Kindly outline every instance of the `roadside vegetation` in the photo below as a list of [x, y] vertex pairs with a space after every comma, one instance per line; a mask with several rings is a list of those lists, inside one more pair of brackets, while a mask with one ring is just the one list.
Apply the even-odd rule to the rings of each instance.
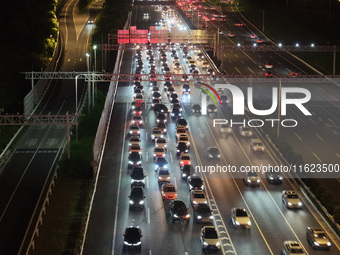
[[[108, 86], [100, 84], [98, 87], [99, 91], [95, 101], [95, 107], [87, 111], [86, 105], [83, 112], [84, 116], [80, 118], [78, 132], [78, 141], [75, 140], [75, 130], [73, 130], [73, 134], [71, 142], [71, 158], [67, 160], [66, 153], [62, 158], [59, 165], [57, 182], [50, 200], [50, 204], [47, 208], [47, 213], [43, 219], [43, 225], [41, 228], [39, 236], [36, 241], [35, 250], [32, 254], [39, 255], [79, 254], [81, 242], [84, 234], [84, 227], [86, 222], [88, 209], [93, 190], [93, 176], [91, 164], [92, 158], [92, 149], [95, 136], [105, 100]], [[126, 1], [122, 2], [118, 0], [107, 0], [104, 4], [103, 8], [96, 21], [96, 25], [95, 32], [92, 38], [92, 45], [98, 44], [102, 44], [102, 34], [106, 39], [108, 33], [117, 34], [117, 29], [122, 29], [127, 19], [128, 13], [131, 9], [131, 1]], [[107, 71], [113, 71], [117, 51], [107, 53], [104, 69]], [[97, 54], [97, 63], [101, 62], [101, 54]]]

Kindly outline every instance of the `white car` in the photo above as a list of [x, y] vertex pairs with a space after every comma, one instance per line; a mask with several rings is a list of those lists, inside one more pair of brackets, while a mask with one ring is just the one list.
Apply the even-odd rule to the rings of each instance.
[[295, 241], [285, 241], [283, 244], [283, 249], [282, 254], [285, 255], [305, 255], [306, 253], [304, 252], [302, 247], [299, 242]]
[[282, 201], [286, 206], [288, 208], [300, 208], [302, 207], [302, 203], [300, 199], [298, 194], [295, 191], [291, 190], [283, 190], [282, 193]]
[[216, 250], [216, 251], [220, 250], [221, 244], [218, 234], [215, 227], [213, 226], [206, 226], [201, 229], [200, 240], [201, 246], [203, 251], [212, 250]]
[[244, 227], [250, 229], [251, 227], [251, 223], [250, 218], [247, 213], [245, 209], [241, 208], [232, 208], [231, 211], [231, 219], [233, 224], [235, 228], [240, 227]]
[[242, 126], [239, 127], [239, 132], [241, 136], [246, 137], [251, 137], [253, 135], [252, 131], [250, 127]]
[[201, 190], [192, 190], [190, 193], [190, 200], [193, 206], [199, 203], [207, 203], [207, 200], [205, 195], [203, 191]]
[[170, 173], [168, 169], [164, 168], [159, 168], [157, 172], [158, 180], [159, 183], [164, 182], [170, 182]]

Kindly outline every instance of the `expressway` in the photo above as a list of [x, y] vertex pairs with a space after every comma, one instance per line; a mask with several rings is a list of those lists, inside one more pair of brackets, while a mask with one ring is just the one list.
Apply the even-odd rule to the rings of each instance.
[[[190, 208], [191, 220], [185, 224], [172, 223], [169, 214], [168, 201], [162, 201], [160, 188], [154, 168], [153, 153], [154, 144], [150, 137], [151, 128], [156, 124], [155, 114], [151, 107], [151, 95], [148, 82], [142, 82], [144, 89], [144, 104], [142, 114], [144, 123], [141, 133], [142, 163], [146, 176], [145, 192], [146, 196], [143, 210], [129, 210], [130, 178], [128, 169], [129, 139], [128, 132], [132, 117], [131, 106], [133, 99], [133, 84], [124, 83], [120, 84], [104, 154], [83, 254], [128, 254], [137, 252], [123, 250], [123, 235], [125, 228], [131, 225], [140, 227], [143, 231], [141, 254], [203, 254], [199, 240], [200, 230], [204, 225], [193, 222], [193, 210], [189, 198], [189, 188], [186, 182], [182, 180], [179, 164], [179, 160], [176, 156], [175, 121], [169, 119], [166, 136], [168, 143], [166, 157], [171, 175], [171, 181], [177, 189], [178, 197]], [[261, 180], [259, 187], [248, 187], [243, 182], [241, 173], [196, 173], [204, 179], [205, 193], [208, 198], [208, 203], [213, 211], [214, 224], [220, 234], [221, 250], [216, 254], [280, 254], [284, 240], [296, 240], [301, 244], [306, 254], [339, 254], [340, 249], [339, 240], [331, 238], [332, 246], [327, 252], [313, 250], [306, 240], [306, 226], [320, 227], [326, 230], [329, 236], [333, 236], [329, 228], [291, 178], [286, 175], [281, 185], [269, 184], [264, 175], [260, 174]], [[232, 110], [232, 100], [228, 105], [219, 106], [215, 116], [191, 115], [191, 105], [200, 101], [200, 90], [195, 87], [194, 81], [190, 81], [191, 95], [182, 95], [182, 84], [173, 84], [182, 106], [183, 117], [188, 121], [191, 146], [189, 152], [192, 166], [201, 166], [218, 165], [224, 166], [233, 165], [238, 169], [242, 166], [257, 166], [263, 164], [278, 165], [279, 161], [269, 149], [262, 154], [254, 154], [249, 151], [250, 139], [241, 136], [236, 125], [230, 135], [222, 138], [217, 128], [213, 128], [213, 118], [226, 119], [230, 118]], [[255, 73], [263, 74], [265, 64], [270, 63], [280, 73], [296, 72], [313, 73], [313, 71], [298, 63], [288, 54], [282, 54], [258, 52], [234, 52], [225, 54], [225, 71], [230, 74], [237, 72], [243, 74]], [[138, 29], [146, 29], [162, 19], [171, 19], [153, 7], [139, 6], [133, 9], [131, 25], [137, 25]], [[251, 217], [252, 230], [235, 229], [231, 222], [231, 210], [234, 206], [245, 208]], [[288, 210], [281, 200], [282, 190], [295, 189], [302, 199], [303, 205], [299, 210]], [[134, 60], [135, 52], [125, 51], [120, 73], [135, 73], [136, 65]], [[230, 17], [230, 21], [223, 25], [224, 33], [236, 33], [246, 41], [249, 30], [230, 25], [239, 22]], [[265, 105], [269, 105], [268, 94], [265, 90], [268, 86], [278, 85], [269, 83], [256, 85], [260, 92], [257, 99]], [[216, 146], [221, 154], [221, 158], [214, 162], [207, 160], [207, 146]], [[182, 68], [174, 73], [189, 73], [188, 67], [181, 48], [177, 45], [176, 50]], [[311, 103], [310, 108], [323, 104], [320, 86], [312, 86], [317, 96]], [[158, 82], [162, 96], [162, 101], [170, 108], [170, 103], [162, 82]], [[196, 59], [194, 50], [190, 50], [189, 54], [195, 61], [200, 74], [205, 72], [201, 62]], [[145, 48], [142, 53], [145, 73], [150, 73]], [[157, 66], [156, 73], [163, 73], [159, 64], [160, 57], [158, 51], [154, 50]], [[167, 50], [168, 65], [173, 70], [173, 59]], [[221, 41], [235, 43], [234, 39], [222, 36]], [[336, 88], [328, 88], [329, 96], [336, 95]], [[244, 91], [250, 84], [238, 84]], [[296, 118], [297, 112], [292, 110], [288, 114]]]
[[[37, 214], [41, 211], [42, 202], [46, 195], [47, 189], [55, 170], [56, 164], [62, 153], [66, 142], [66, 127], [62, 126], [32, 126], [24, 129], [16, 143], [12, 149], [12, 154], [0, 177], [0, 192], [1, 196], [0, 209], [0, 233], [1, 237], [0, 244], [0, 254], [25, 254], [37, 220]], [[61, 68], [62, 71], [81, 71], [86, 70], [86, 61], [85, 53], [88, 52], [87, 46], [94, 25], [87, 25], [89, 14], [84, 13], [80, 15], [76, 15], [76, 7], [77, 1], [70, 1], [66, 2], [61, 12], [60, 27], [61, 37], [63, 41], [64, 54], [61, 58], [62, 63]], [[35, 114], [63, 114], [75, 112], [74, 100], [75, 96], [74, 85], [74, 81], [52, 81], [44, 99], [36, 110]], [[84, 89], [81, 83], [79, 89], [79, 98], [83, 97]]]

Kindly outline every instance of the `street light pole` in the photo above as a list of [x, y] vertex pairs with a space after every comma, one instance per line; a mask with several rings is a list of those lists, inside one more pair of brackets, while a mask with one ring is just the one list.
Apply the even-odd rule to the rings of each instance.
[[87, 89], [88, 93], [88, 112], [89, 110], [89, 109], [91, 101], [91, 97], [90, 82], [89, 75], [90, 73], [89, 68], [89, 64], [90, 54], [88, 53], [86, 53], [87, 61], [87, 65], [88, 79], [89, 79], [88, 82], [88, 91]]
[[96, 61], [97, 63], [96, 58], [96, 53], [97, 45], [95, 45], [93, 46], [94, 52], [94, 56], [95, 60], [94, 67], [94, 72], [98, 71], [97, 70], [97, 68]]

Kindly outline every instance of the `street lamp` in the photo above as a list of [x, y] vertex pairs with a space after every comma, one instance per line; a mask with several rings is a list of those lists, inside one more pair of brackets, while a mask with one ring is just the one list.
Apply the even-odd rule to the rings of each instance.
[[94, 52], [94, 56], [95, 60], [94, 67], [94, 71], [95, 73], [97, 69], [96, 66], [96, 53], [97, 45], [95, 45], [93, 46]]
[[91, 99], [90, 83], [89, 74], [89, 64], [90, 54], [88, 53], [86, 53], [87, 60], [87, 64], [88, 80], [88, 110], [89, 110]]

